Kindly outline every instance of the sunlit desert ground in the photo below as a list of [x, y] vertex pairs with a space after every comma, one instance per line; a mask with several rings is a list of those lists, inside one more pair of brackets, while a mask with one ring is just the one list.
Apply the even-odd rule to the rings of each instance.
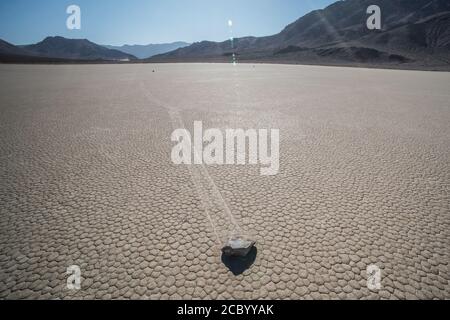
[[[55, 299], [177, 299], [181, 298], [244, 299], [359, 299], [450, 298], [450, 73], [308, 66], [229, 64], [136, 64], [126, 65], [0, 65], [0, 298]], [[174, 165], [171, 160], [171, 132], [181, 123], [191, 129], [195, 120], [202, 120], [205, 128], [272, 128], [280, 130], [280, 171], [276, 176], [261, 176], [256, 165], [193, 166]], [[240, 226], [256, 239], [257, 253], [245, 268], [233, 271], [223, 260], [215, 231], [228, 228], [221, 218], [226, 205]], [[82, 275], [81, 289], [73, 292], [66, 287], [66, 268], [78, 264]], [[381, 268], [381, 290], [368, 289], [366, 268], [373, 264]]]

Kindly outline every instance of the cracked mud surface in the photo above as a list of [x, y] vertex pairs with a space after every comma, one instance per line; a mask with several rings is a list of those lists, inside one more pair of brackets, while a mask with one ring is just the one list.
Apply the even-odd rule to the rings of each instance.
[[[354, 299], [450, 298], [450, 189], [450, 73], [442, 73], [299, 66], [202, 64], [178, 65], [146, 65], [0, 66], [0, 299], [129, 299], [229, 298], [248, 299]], [[280, 173], [275, 176], [259, 176], [259, 166], [209, 166], [206, 170], [235, 217], [257, 240], [257, 254], [252, 266], [236, 276], [222, 263], [219, 247], [188, 166], [174, 166], [170, 161], [172, 125], [168, 109], [175, 110], [189, 128], [195, 120], [202, 120], [205, 128], [280, 128]], [[82, 276], [81, 291], [71, 291], [66, 288], [66, 267], [79, 264]], [[368, 290], [366, 268], [373, 263], [382, 270], [380, 290]]]

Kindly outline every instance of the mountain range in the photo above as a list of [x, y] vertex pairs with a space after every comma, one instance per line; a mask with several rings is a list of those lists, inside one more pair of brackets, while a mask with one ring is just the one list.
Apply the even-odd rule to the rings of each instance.
[[80, 61], [130, 61], [138, 59], [135, 56], [116, 50], [106, 48], [96, 44], [86, 39], [68, 39], [58, 36], [54, 37], [48, 37], [41, 41], [35, 44], [16, 46], [0, 39], [0, 61], [11, 62], [49, 62], [53, 61], [57, 62]]
[[274, 35], [262, 37], [244, 37], [220, 42], [204, 41], [191, 44], [180, 42], [168, 44], [141, 46], [102, 46], [85, 39], [67, 39], [60, 37], [49, 37], [36, 44], [21, 46], [16, 46], [0, 40], [0, 62], [17, 62], [75, 61], [114, 62], [118, 61], [161, 62], [222, 62], [231, 61], [233, 54], [240, 62], [266, 62], [312, 64], [388, 66], [406, 68], [450, 70], [450, 0], [377, 0], [376, 4], [381, 8], [382, 30], [369, 30], [366, 25], [366, 21], [369, 16], [366, 11], [369, 6], [374, 4], [373, 0], [341, 0], [323, 9], [310, 12], [287, 26], [280, 32]]
[[69, 39], [58, 36], [46, 38], [42, 41], [35, 44], [16, 46], [0, 39], [0, 61], [16, 61], [23, 62], [28, 61], [33, 62], [50, 61], [54, 58], [56, 62], [73, 61], [120, 61], [132, 61], [151, 57], [155, 55], [168, 52], [189, 45], [189, 43], [183, 42], [178, 42], [163, 44], [135, 45], [113, 46], [96, 44], [86, 39]]
[[38, 56], [53, 57], [68, 59], [105, 60], [133, 60], [137, 59], [135, 56], [116, 50], [105, 48], [86, 39], [68, 39], [61, 37], [48, 37], [39, 43], [22, 46], [20, 47]]
[[106, 48], [111, 49], [117, 50], [122, 52], [130, 54], [140, 59], [150, 58], [156, 55], [165, 53], [181, 48], [185, 47], [190, 45], [190, 43], [183, 42], [178, 42], [158, 44], [138, 45], [131, 45], [115, 46], [105, 45]]
[[366, 21], [369, 16], [366, 12], [367, 8], [375, 2], [371, 0], [346, 0], [337, 2], [324, 9], [312, 11], [286, 27], [279, 34], [263, 37], [246, 37], [233, 39], [233, 46], [230, 40], [219, 42], [202, 41], [174, 51], [152, 57], [149, 62], [194, 61], [230, 61], [233, 52], [239, 61], [341, 64], [349, 63], [390, 64], [402, 64], [420, 67], [450, 67], [450, 0], [376, 0], [377, 5], [381, 8], [382, 30], [369, 30], [366, 25]]

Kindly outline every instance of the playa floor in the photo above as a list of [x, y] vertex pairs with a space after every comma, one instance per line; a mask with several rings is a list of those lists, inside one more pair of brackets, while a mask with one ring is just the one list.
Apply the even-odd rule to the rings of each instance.
[[[359, 299], [450, 298], [450, 73], [309, 66], [201, 64], [127, 64], [120, 65], [0, 65], [0, 298], [60, 299], [180, 299], [230, 299]], [[280, 169], [276, 176], [261, 176], [257, 165], [176, 166], [171, 162], [171, 132], [181, 124], [191, 129], [195, 120], [201, 120], [205, 128], [280, 129]], [[258, 242], [248, 261], [232, 263], [221, 257], [219, 236], [230, 228], [226, 218], [229, 211], [240, 227]], [[80, 266], [82, 288], [76, 291], [67, 289], [67, 268], [72, 265]], [[376, 266], [381, 272], [379, 289], [367, 285], [367, 269]]]

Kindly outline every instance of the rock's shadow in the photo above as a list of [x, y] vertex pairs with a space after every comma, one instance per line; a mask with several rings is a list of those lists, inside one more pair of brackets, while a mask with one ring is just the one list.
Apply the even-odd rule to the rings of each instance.
[[234, 275], [238, 275], [242, 274], [245, 270], [249, 269], [256, 259], [257, 253], [257, 248], [253, 247], [250, 251], [245, 257], [227, 256], [223, 254], [222, 255], [222, 259], [221, 259], [224, 264]]

